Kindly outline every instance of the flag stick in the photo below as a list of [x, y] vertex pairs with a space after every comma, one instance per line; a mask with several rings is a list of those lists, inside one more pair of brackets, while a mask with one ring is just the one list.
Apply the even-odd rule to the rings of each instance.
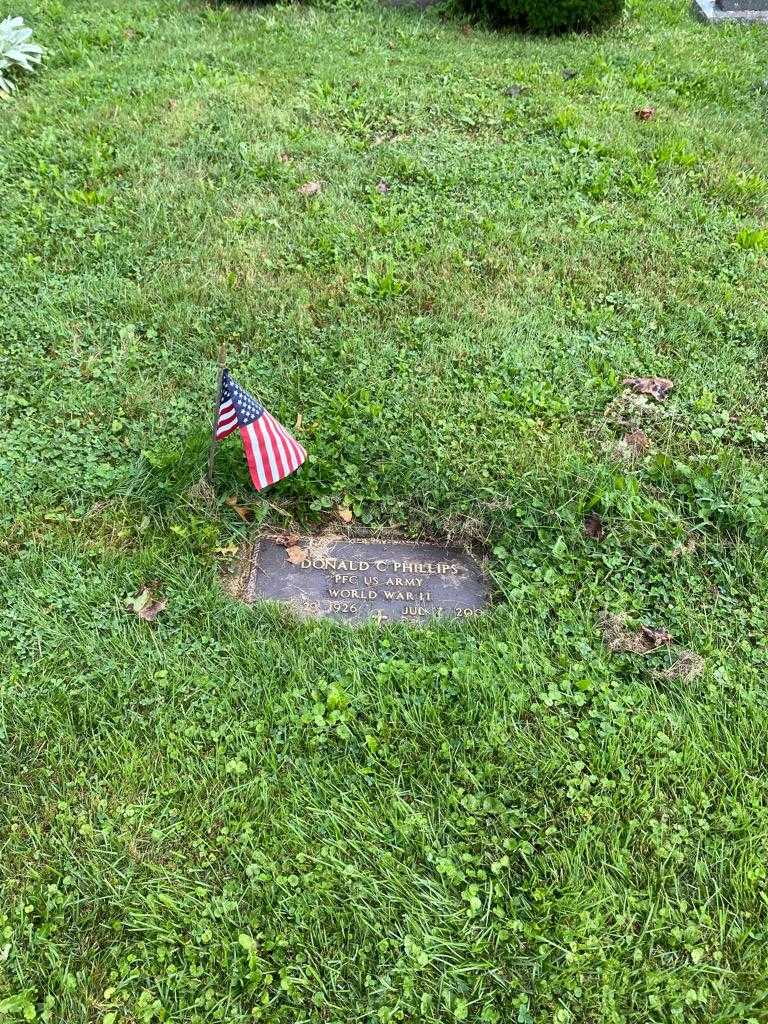
[[218, 360], [218, 372], [213, 414], [212, 434], [208, 457], [208, 464], [206, 476], [206, 481], [211, 488], [213, 487], [214, 462], [218, 444], [216, 434], [222, 390], [226, 356], [226, 345], [222, 342], [219, 347]]

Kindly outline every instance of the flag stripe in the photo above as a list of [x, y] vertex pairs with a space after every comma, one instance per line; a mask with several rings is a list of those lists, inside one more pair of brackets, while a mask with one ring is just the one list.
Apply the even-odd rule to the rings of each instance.
[[307, 456], [306, 450], [303, 447], [292, 435], [284, 431], [296, 449], [298, 454], [298, 465], [300, 466], [306, 460]]
[[233, 403], [230, 398], [220, 404], [216, 433], [216, 438], [221, 439], [233, 431], [237, 426], [237, 414]]
[[262, 418], [264, 420], [266, 428], [269, 432], [279, 471], [279, 480], [290, 474], [290, 465], [287, 458], [279, 431], [275, 430], [274, 422], [271, 416], [266, 411]]
[[219, 438], [227, 435], [233, 431], [237, 426], [237, 420], [236, 416], [228, 420], [219, 422], [216, 433]]
[[299, 442], [292, 438], [294, 445], [295, 443], [299, 453], [299, 466], [305, 462], [307, 458], [307, 452]]
[[241, 429], [247, 460], [252, 481], [255, 487], [259, 490], [263, 489], [266, 485], [266, 478], [263, 470], [263, 466], [257, 440], [254, 431], [253, 423]]
[[286, 431], [284, 427], [267, 412], [265, 412], [265, 416], [269, 416], [271, 421], [286, 447], [290, 464], [289, 472], [293, 472], [303, 463], [306, 453], [290, 434]]
[[216, 435], [217, 440], [221, 440], [226, 437], [234, 431], [238, 427], [236, 422], [228, 427], [217, 430]]
[[306, 452], [302, 447], [295, 439], [291, 438], [291, 442], [294, 447], [296, 454], [296, 470], [302, 465], [306, 458]]
[[265, 416], [269, 417], [269, 421], [272, 428], [277, 437], [283, 452], [286, 469], [286, 475], [294, 471], [298, 468], [294, 450], [291, 444], [291, 439], [279, 422], [274, 419], [268, 412], [265, 412]]
[[273, 479], [269, 462], [269, 454], [265, 438], [263, 432], [263, 420], [261, 416], [253, 425], [254, 433], [258, 444], [265, 478], [267, 485], [272, 483]]
[[271, 484], [282, 478], [278, 468], [273, 442], [264, 415], [257, 422], [257, 428], [266, 458], [268, 466], [269, 482]]
[[262, 487], [268, 486], [271, 482], [268, 465], [263, 447], [263, 443], [257, 420], [249, 426], [255, 447], [255, 453], [257, 464], [260, 470], [259, 476], [262, 481]]

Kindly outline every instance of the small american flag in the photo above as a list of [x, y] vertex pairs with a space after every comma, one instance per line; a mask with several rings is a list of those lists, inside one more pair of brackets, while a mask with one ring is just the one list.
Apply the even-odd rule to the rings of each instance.
[[251, 478], [256, 489], [260, 490], [288, 476], [303, 464], [307, 456], [306, 451], [264, 407], [248, 392], [239, 386], [225, 368], [223, 373], [221, 394], [216, 432], [216, 439], [221, 440], [238, 428], [242, 437]]

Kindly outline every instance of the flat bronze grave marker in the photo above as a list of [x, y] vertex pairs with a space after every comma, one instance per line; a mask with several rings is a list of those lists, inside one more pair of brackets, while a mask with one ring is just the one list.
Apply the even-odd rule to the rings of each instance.
[[478, 562], [465, 552], [431, 543], [358, 539], [314, 538], [300, 539], [290, 554], [272, 538], [263, 538], [255, 544], [245, 591], [246, 600], [253, 601], [267, 599], [287, 603], [301, 616], [329, 617], [343, 622], [356, 623], [369, 619], [420, 624], [437, 617], [459, 619], [477, 615], [489, 606], [490, 598], [487, 580]]

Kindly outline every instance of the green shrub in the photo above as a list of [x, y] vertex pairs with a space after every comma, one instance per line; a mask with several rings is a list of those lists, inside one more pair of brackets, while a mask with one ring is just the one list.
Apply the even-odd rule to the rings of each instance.
[[623, 10], [625, 0], [469, 0], [468, 5], [496, 21], [514, 24], [535, 32], [549, 33], [588, 29], [607, 24], [619, 18]]

